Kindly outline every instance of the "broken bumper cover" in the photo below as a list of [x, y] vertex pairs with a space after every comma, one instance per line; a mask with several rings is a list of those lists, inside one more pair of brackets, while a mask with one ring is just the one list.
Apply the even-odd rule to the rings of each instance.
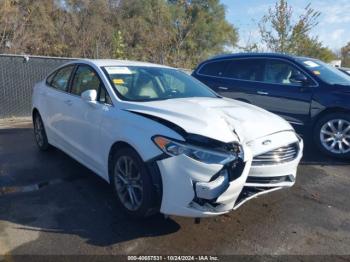
[[[290, 161], [281, 163], [265, 165], [252, 165], [253, 162], [252, 151], [260, 149], [253, 146], [262, 142], [260, 140], [254, 141], [255, 144], [244, 146], [244, 159], [239, 163], [225, 165], [217, 164], [206, 164], [195, 160], [185, 155], [179, 155], [156, 161], [161, 174], [163, 190], [162, 191], [162, 198], [160, 211], [164, 214], [192, 217], [207, 217], [221, 215], [237, 208], [249, 200], [260, 195], [268, 193], [287, 187], [291, 187], [295, 182], [296, 173], [298, 165], [302, 156], [303, 146], [302, 140], [297, 138], [294, 132], [282, 132], [277, 134], [271, 135], [271, 140], [278, 142], [270, 144], [270, 149], [273, 150], [280, 147], [281, 141], [290, 141], [287, 143], [298, 143], [299, 149], [295, 158]], [[264, 153], [261, 149], [260, 152]]]
[[[290, 187], [295, 184], [296, 178], [297, 168], [303, 155], [303, 148], [304, 146], [303, 141], [300, 137], [296, 136], [294, 132], [282, 132], [267, 138], [276, 141], [289, 141], [288, 145], [297, 143], [298, 150], [292, 160], [284, 162], [279, 162], [267, 164], [256, 165], [252, 165], [245, 185], [240, 195], [235, 204], [234, 209], [235, 210], [248, 201], [261, 195], [269, 193], [281, 189]], [[260, 145], [262, 141], [254, 141], [254, 143]], [[281, 148], [276, 144], [271, 146], [274, 148]], [[256, 147], [255, 150], [259, 150]]]
[[[265, 187], [269, 188], [278, 187], [290, 187], [294, 185], [298, 166], [303, 155], [303, 146], [304, 148], [303, 140], [297, 136], [294, 132], [282, 132], [269, 136], [269, 137], [258, 140], [251, 144], [251, 147], [254, 152], [262, 150], [257, 147], [262, 144], [261, 140], [282, 141], [286, 146], [277, 143], [271, 145], [271, 149], [264, 154], [260, 155], [260, 159], [266, 159], [272, 158], [275, 162], [265, 162], [260, 160], [260, 162], [255, 162], [256, 157], [253, 158], [253, 163], [248, 176], [245, 186], [250, 187]], [[289, 150], [284, 153], [287, 157], [290, 156], [287, 161], [280, 161], [280, 159], [287, 159], [277, 153], [283, 150]], [[295, 146], [291, 150], [291, 145]], [[293, 151], [293, 153], [289, 152]]]
[[163, 191], [160, 211], [165, 214], [192, 217], [207, 217], [214, 216], [226, 213], [232, 210], [246, 182], [251, 165], [252, 159], [252, 155], [249, 148], [244, 148], [244, 158], [235, 166], [231, 163], [225, 165], [217, 164], [206, 164], [192, 159], [184, 155], [175, 156], [157, 161], [162, 179]]

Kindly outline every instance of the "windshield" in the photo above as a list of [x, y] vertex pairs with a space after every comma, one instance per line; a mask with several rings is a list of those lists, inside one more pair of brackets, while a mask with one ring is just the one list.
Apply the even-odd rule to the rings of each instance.
[[194, 97], [218, 97], [215, 93], [206, 86], [187, 74], [175, 69], [155, 67], [123, 66], [109, 66], [103, 68], [112, 85], [121, 99], [129, 101], [149, 101], [181, 98]]
[[311, 71], [311, 73], [317, 76], [322, 80], [329, 84], [331, 84], [350, 85], [350, 76], [347, 75], [343, 73], [336, 68], [321, 61], [313, 59], [309, 59], [299, 58], [298, 60], [307, 68]]

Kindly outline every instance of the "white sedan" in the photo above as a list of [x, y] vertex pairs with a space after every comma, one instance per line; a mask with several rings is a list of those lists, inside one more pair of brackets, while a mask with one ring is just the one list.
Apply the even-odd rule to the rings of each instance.
[[93, 171], [112, 185], [118, 202], [123, 209], [132, 216], [143, 217], [159, 212], [169, 215], [176, 215], [192, 217], [207, 217], [223, 214], [237, 208], [245, 202], [255, 196], [294, 185], [297, 167], [302, 155], [303, 143], [288, 123], [279, 117], [257, 107], [237, 101], [221, 97], [193, 78], [176, 69], [154, 64], [128, 61], [108, 60], [82, 60], [69, 63], [55, 70], [44, 80], [38, 83], [34, 88], [32, 108], [35, 138], [38, 146], [41, 150], [47, 150], [51, 145], [60, 149]]

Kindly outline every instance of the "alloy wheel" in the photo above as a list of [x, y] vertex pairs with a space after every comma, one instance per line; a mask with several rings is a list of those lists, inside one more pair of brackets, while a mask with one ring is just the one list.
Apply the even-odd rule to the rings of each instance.
[[140, 170], [135, 161], [131, 157], [127, 156], [120, 156], [117, 160], [114, 171], [114, 176], [115, 188], [121, 203], [130, 211], [134, 211], [140, 208], [142, 204], [143, 198], [143, 183]]
[[350, 122], [346, 120], [342, 119], [332, 119], [325, 123], [322, 127], [320, 133], [320, 140], [323, 147], [327, 150], [335, 154], [346, 154], [350, 152]]

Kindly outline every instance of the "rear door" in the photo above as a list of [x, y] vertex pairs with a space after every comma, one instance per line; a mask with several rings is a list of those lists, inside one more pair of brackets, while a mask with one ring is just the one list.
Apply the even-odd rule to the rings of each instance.
[[264, 64], [264, 60], [257, 58], [241, 58], [239, 59], [232, 59], [228, 65], [223, 75], [225, 78], [225, 82], [220, 89], [227, 89], [221, 91], [222, 94], [231, 98], [244, 101], [250, 103], [254, 103], [256, 96], [257, 91], [259, 88], [263, 75]]
[[263, 66], [264, 68], [263, 60], [258, 58], [236, 58], [232, 59], [228, 59], [214, 62], [209, 62], [201, 67], [198, 71], [196, 77], [209, 86], [223, 96], [247, 102], [252, 103], [257, 89], [260, 85], [263, 73]]
[[45, 122], [49, 138], [55, 144], [64, 148], [65, 148], [64, 143], [66, 139], [66, 135], [65, 130], [67, 129], [65, 120], [67, 115], [66, 114], [69, 110], [70, 106], [67, 102], [70, 96], [68, 93], [68, 89], [71, 78], [75, 65], [69, 65], [59, 69], [49, 77], [46, 82], [47, 89], [44, 94], [45, 98]]

